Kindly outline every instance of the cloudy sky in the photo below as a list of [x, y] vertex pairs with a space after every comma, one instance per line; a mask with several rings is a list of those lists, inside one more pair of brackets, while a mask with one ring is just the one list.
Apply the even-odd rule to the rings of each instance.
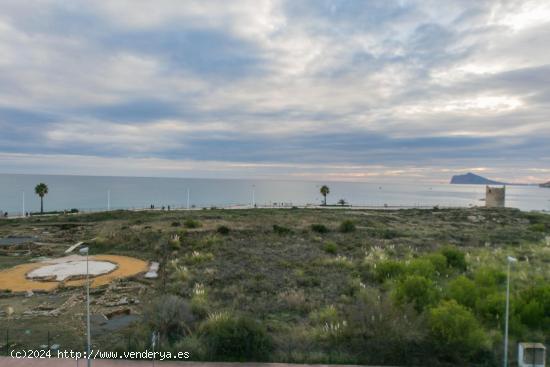
[[452, 174], [471, 171], [499, 180], [537, 182], [550, 179], [550, 1], [426, 0], [419, 1], [305, 0], [184, 1], [176, 0], [35, 1], [1, 0], [0, 5], [0, 172], [199, 177], [245, 177], [370, 181], [407, 181], [446, 182]]

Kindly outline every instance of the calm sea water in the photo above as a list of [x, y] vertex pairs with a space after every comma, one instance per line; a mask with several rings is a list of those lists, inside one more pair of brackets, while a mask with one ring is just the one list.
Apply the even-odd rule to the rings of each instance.
[[[14, 215], [22, 212], [23, 196], [25, 196], [25, 211], [39, 211], [39, 198], [33, 193], [36, 183], [43, 182], [49, 186], [49, 192], [44, 201], [46, 210], [60, 210], [74, 208], [91, 211], [106, 210], [109, 191], [111, 209], [144, 208], [154, 204], [156, 208], [169, 205], [174, 208], [186, 207], [188, 188], [190, 195], [190, 204], [198, 207], [244, 205], [250, 205], [254, 199], [257, 205], [270, 205], [284, 203], [291, 205], [317, 204], [323, 201], [318, 189], [324, 183], [328, 184], [331, 192], [328, 197], [328, 204], [335, 203], [342, 198], [351, 204], [357, 206], [382, 206], [386, 204], [390, 206], [443, 206], [464, 207], [482, 205], [485, 187], [481, 185], [468, 185], [388, 184], [337, 182], [312, 182], [257, 180], [165, 178], [111, 177], [43, 175], [0, 174], [0, 209]], [[506, 206], [526, 210], [550, 210], [550, 189], [533, 186], [507, 186]]]

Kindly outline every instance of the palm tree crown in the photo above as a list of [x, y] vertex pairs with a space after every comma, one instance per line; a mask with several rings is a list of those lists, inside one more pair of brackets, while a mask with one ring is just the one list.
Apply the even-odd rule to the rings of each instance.
[[324, 204], [326, 207], [326, 198], [330, 191], [329, 187], [325, 185], [324, 185], [320, 188], [320, 192], [324, 197]]
[[41, 207], [40, 212], [43, 213], [43, 200], [44, 196], [48, 193], [48, 186], [44, 183], [39, 183], [35, 188], [35, 193], [40, 197], [41, 203]]

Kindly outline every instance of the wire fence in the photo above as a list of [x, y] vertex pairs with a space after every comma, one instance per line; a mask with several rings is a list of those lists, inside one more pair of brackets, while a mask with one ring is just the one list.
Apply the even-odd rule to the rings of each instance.
[[[0, 328], [0, 356], [10, 356], [12, 352], [21, 351], [51, 351], [53, 356], [57, 356], [57, 352], [77, 352], [82, 353], [87, 350], [86, 335], [84, 331], [80, 332], [76, 336], [74, 333], [63, 328], [27, 328], [23, 327], [19, 328], [15, 326], [8, 328]], [[96, 333], [92, 328], [92, 341], [91, 350], [111, 351], [115, 350], [122, 351], [136, 351], [137, 345], [137, 350], [151, 348], [151, 339], [129, 333]], [[157, 348], [162, 347], [161, 340], [156, 342]]]
[[42, 350], [47, 350], [56, 351], [60, 349], [82, 351], [86, 349], [84, 342], [84, 336], [80, 341], [68, 335], [64, 335], [57, 330], [53, 330], [40, 328], [22, 328], [12, 327], [10, 328], [0, 329], [1, 342], [0, 343], [0, 355], [4, 355], [9, 356], [11, 351], [20, 350], [31, 350], [35, 351]]

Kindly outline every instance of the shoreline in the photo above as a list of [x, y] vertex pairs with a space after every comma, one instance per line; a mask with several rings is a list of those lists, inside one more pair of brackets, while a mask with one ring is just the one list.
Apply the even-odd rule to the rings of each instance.
[[[486, 206], [445, 206], [437, 205], [433, 206], [427, 205], [357, 205], [347, 205], [343, 206], [337, 205], [317, 205], [313, 204], [299, 205], [292, 205], [290, 202], [289, 205], [256, 205], [256, 206], [241, 204], [222, 206], [198, 207], [187, 208], [183, 207], [165, 208], [120, 208], [92, 210], [79, 210], [78, 212], [62, 211], [51, 212], [42, 214], [34, 213], [28, 216], [24, 216], [19, 213], [16, 215], [9, 215], [0, 219], [10, 220], [30, 218], [51, 217], [62, 215], [79, 215], [103, 213], [120, 211], [137, 212], [176, 212], [212, 210], [263, 210], [268, 209], [291, 210], [300, 209], [323, 210], [373, 210], [386, 211], [409, 210], [437, 210], [482, 209]], [[510, 207], [506, 207], [502, 209], [516, 209], [525, 212], [534, 212], [550, 214], [550, 210], [522, 210], [518, 208]]]

